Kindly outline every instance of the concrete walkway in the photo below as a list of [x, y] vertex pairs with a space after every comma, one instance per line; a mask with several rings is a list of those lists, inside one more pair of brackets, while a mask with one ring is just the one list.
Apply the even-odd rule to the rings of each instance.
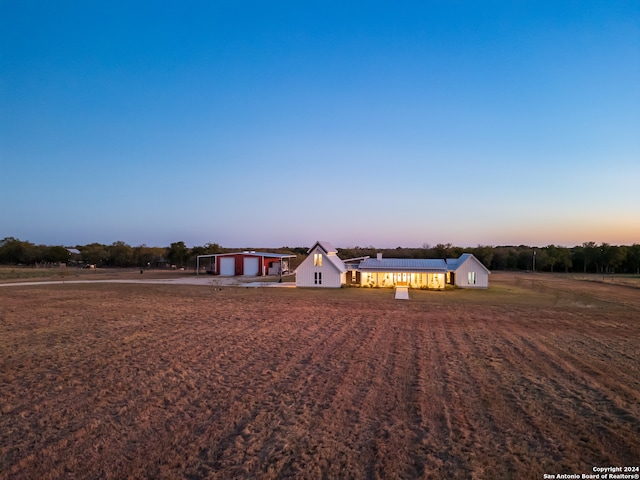
[[408, 288], [406, 287], [396, 287], [395, 292], [395, 299], [401, 299], [408, 300], [409, 298]]

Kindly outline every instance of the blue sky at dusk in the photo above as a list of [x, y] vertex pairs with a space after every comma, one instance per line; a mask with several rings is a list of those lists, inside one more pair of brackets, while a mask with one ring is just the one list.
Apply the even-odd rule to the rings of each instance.
[[525, 244], [573, 246], [588, 241], [624, 244], [640, 243], [640, 3], [636, 1], [554, 1], [286, 2], [12, 2], [0, 0], [0, 238], [11, 236], [36, 243], [73, 245], [121, 240], [133, 245], [165, 246], [180, 239], [190, 246], [216, 242], [228, 247], [308, 246], [320, 238], [339, 246], [414, 246], [449, 242], [460, 246]]

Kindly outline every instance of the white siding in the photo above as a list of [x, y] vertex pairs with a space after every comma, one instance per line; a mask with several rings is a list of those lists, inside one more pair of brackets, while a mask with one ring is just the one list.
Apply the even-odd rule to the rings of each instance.
[[[296, 270], [296, 286], [303, 287], [334, 288], [339, 288], [346, 280], [345, 273], [339, 271], [336, 267], [327, 257], [327, 256], [320, 248], [316, 247], [298, 267]], [[322, 266], [314, 266], [314, 254], [322, 253]], [[316, 284], [316, 273], [322, 273], [322, 284]]]
[[[479, 260], [472, 256], [464, 261], [455, 271], [455, 285], [461, 288], [488, 288], [488, 278], [489, 274]], [[469, 284], [469, 272], [475, 272], [475, 284]]]

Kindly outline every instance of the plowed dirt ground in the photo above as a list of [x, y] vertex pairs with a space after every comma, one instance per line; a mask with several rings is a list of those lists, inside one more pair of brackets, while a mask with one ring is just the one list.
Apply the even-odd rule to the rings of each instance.
[[410, 291], [410, 301], [393, 300], [393, 291], [362, 289], [318, 290], [110, 284], [7, 287], [0, 289], [0, 479], [245, 478], [543, 478], [543, 473], [591, 473], [594, 465], [638, 465], [640, 456], [640, 289], [575, 281], [555, 276], [494, 274], [489, 291]]

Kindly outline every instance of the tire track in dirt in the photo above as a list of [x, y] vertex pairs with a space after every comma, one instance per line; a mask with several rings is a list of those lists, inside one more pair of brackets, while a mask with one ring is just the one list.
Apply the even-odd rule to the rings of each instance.
[[566, 468], [575, 467], [580, 457], [567, 458], [563, 451], [572, 441], [570, 436], [582, 433], [577, 432], [574, 424], [575, 414], [558, 393], [562, 391], [562, 384], [565, 380], [555, 381], [556, 372], [544, 367], [545, 360], [538, 356], [530, 357], [531, 353], [524, 353], [517, 347], [518, 339], [509, 333], [505, 335], [503, 345], [495, 347], [499, 355], [505, 361], [497, 367], [493, 373], [496, 380], [502, 382], [506, 390], [507, 405], [513, 411], [512, 418], [520, 418], [524, 425], [520, 426], [521, 435], [532, 431], [536, 432], [537, 444], [542, 446], [542, 466], [549, 468], [553, 466]]
[[365, 412], [376, 421], [372, 424], [374, 461], [369, 464], [366, 472], [368, 477], [395, 478], [415, 478], [421, 469], [416, 467], [412, 458], [416, 437], [412, 429], [413, 418], [411, 414], [411, 388], [416, 382], [417, 373], [412, 367], [416, 353], [415, 345], [407, 338], [412, 335], [411, 318], [401, 325], [387, 324], [387, 331], [384, 345], [386, 356], [378, 367], [373, 395], [367, 397], [370, 403], [364, 402]]
[[[507, 376], [508, 370], [503, 369], [501, 376], [488, 371], [484, 353], [478, 342], [481, 332], [479, 328], [475, 328], [473, 338], [467, 329], [446, 329], [448, 348], [452, 353], [452, 366], [449, 370], [457, 373], [454, 387], [458, 395], [452, 395], [459, 430], [464, 433], [456, 440], [466, 461], [470, 477], [508, 477], [517, 472], [528, 475], [534, 478], [543, 472], [538, 467], [532, 469], [531, 464], [535, 464], [536, 452], [532, 451], [531, 445], [544, 446], [544, 437], [533, 423], [525, 423], [527, 414], [510, 390], [511, 379]], [[472, 314], [464, 322], [470, 326], [474, 325], [478, 327], [481, 319]]]
[[[600, 437], [598, 443], [602, 445], [607, 444], [612, 448], [610, 452], [600, 451], [602, 455], [612, 456], [611, 463], [627, 464], [640, 457], [640, 450], [634, 440], [640, 436], [640, 409], [637, 402], [627, 402], [618, 392], [621, 387], [616, 380], [613, 384], [606, 380], [610, 376], [593, 375], [593, 370], [591, 366], [584, 363], [578, 355], [569, 354], [565, 349], [547, 348], [544, 340], [538, 339], [534, 342], [526, 339], [522, 342], [532, 351], [544, 358], [559, 371], [564, 372], [572, 388], [566, 390], [568, 397], [580, 404], [580, 413], [592, 419], [593, 427], [591, 431], [591, 437], [595, 433]], [[612, 377], [618, 379], [620, 375]], [[630, 388], [625, 391], [631, 392]]]
[[452, 350], [452, 338], [447, 334], [448, 324], [451, 320], [447, 313], [434, 308], [429, 314], [425, 322], [428, 332], [419, 351], [419, 391], [424, 395], [420, 402], [420, 415], [423, 425], [423, 450], [426, 454], [424, 470], [428, 478], [470, 478], [469, 450], [474, 441], [472, 433], [476, 428], [465, 415], [462, 405], [468, 400], [461, 397], [466, 394], [461, 388], [460, 372], [455, 369], [460, 366], [456, 352]]
[[[493, 447], [482, 456], [476, 456], [475, 460], [486, 470], [499, 477], [507, 477], [514, 475], [536, 478], [545, 472], [545, 463], [552, 465], [558, 458], [553, 442], [549, 437], [546, 421], [538, 421], [545, 416], [543, 410], [537, 407], [537, 398], [531, 398], [531, 384], [521, 376], [503, 341], [510, 333], [507, 329], [501, 330], [500, 336], [495, 335], [495, 328], [504, 328], [492, 322], [491, 317], [473, 316], [472, 320], [474, 324], [483, 326], [472, 339], [465, 333], [470, 350], [469, 356], [474, 360], [467, 363], [468, 374], [480, 398], [486, 415], [490, 420], [486, 427], [492, 434], [488, 440]], [[487, 462], [487, 458], [493, 458], [493, 467]]]
[[[570, 465], [588, 468], [585, 458], [594, 457], [615, 463], [616, 457], [622, 452], [628, 452], [635, 441], [629, 443], [616, 441], [617, 447], [605, 452], [599, 445], [607, 444], [619, 436], [615, 431], [609, 431], [606, 438], [594, 439], [594, 430], [601, 429], [597, 421], [591, 420], [591, 427], [580, 426], [585, 422], [576, 422], [577, 417], [593, 419], [596, 412], [593, 405], [607, 403], [599, 386], [595, 386], [569, 363], [561, 359], [556, 350], [549, 350], [542, 347], [543, 340], [537, 338], [533, 342], [527, 338], [506, 333], [504, 339], [505, 358], [511, 358], [511, 364], [517, 368], [512, 372], [513, 381], [510, 395], [514, 396], [512, 404], [522, 405], [523, 414], [529, 423], [537, 426], [538, 432], [544, 432], [544, 436], [555, 439], [555, 443], [562, 446], [562, 450], [572, 450], [591, 451], [590, 455], [581, 454], [565, 460]], [[565, 453], [561, 455], [551, 453], [548, 458], [567, 457]], [[500, 372], [508, 371], [501, 366]], [[536, 392], [535, 396], [531, 395], [531, 391]]]
[[[344, 332], [345, 338], [340, 340], [340, 348], [327, 350], [318, 352], [315, 361], [322, 366], [328, 381], [321, 385], [314, 383], [306, 386], [314, 404], [319, 406], [308, 417], [304, 417], [303, 431], [320, 431], [325, 432], [322, 438], [308, 438], [306, 432], [300, 443], [307, 452], [303, 452], [301, 458], [305, 461], [311, 461], [308, 452], [317, 451], [324, 475], [336, 475], [353, 470], [354, 466], [361, 462], [362, 454], [371, 452], [370, 438], [375, 427], [369, 417], [370, 413], [364, 410], [377, 387], [375, 381], [375, 372], [380, 361], [384, 359], [383, 341], [386, 335], [384, 325], [363, 315], [358, 315], [349, 319], [351, 329]], [[285, 476], [293, 473], [302, 466], [294, 462], [290, 469], [279, 472]], [[350, 348], [350, 338], [361, 338], [357, 348]], [[368, 358], [372, 352], [374, 357]]]
[[[618, 398], [615, 402], [622, 401], [632, 405], [640, 404], [640, 365], [627, 353], [636, 349], [634, 336], [617, 339], [611, 336], [605, 341], [577, 332], [563, 332], [562, 335], [552, 334], [543, 336], [534, 340], [541, 342], [540, 348], [544, 348], [548, 352], [552, 352], [574, 368], [577, 374], [592, 382], [597, 382], [601, 388], [614, 392]], [[616, 361], [612, 364], [614, 357]]]
[[[247, 413], [235, 429], [227, 433], [227, 437], [220, 442], [220, 448], [207, 461], [214, 470], [225, 466], [219, 463], [222, 458], [239, 458], [240, 454], [245, 455], [245, 450], [248, 446], [248, 453], [258, 453], [248, 473], [245, 469], [244, 474], [272, 476], [288, 468], [294, 470], [296, 466], [291, 464], [291, 459], [295, 457], [294, 452], [302, 449], [304, 442], [298, 441], [294, 442], [283, 435], [284, 428], [298, 431], [301, 435], [307, 430], [307, 426], [299, 420], [312, 418], [327, 407], [326, 400], [312, 396], [314, 388], [326, 391], [330, 381], [323, 381], [323, 385], [315, 386], [325, 376], [328, 369], [327, 364], [335, 370], [338, 366], [331, 363], [335, 355], [349, 339], [354, 327], [353, 323], [324, 324], [320, 330], [311, 318], [304, 325], [313, 332], [314, 342], [302, 348], [296, 340], [289, 349], [280, 348], [280, 355], [273, 356], [266, 352], [263, 359], [279, 358], [284, 351], [288, 361], [275, 367], [284, 373], [280, 376], [265, 379], [263, 392], [256, 397], [273, 399], [271, 404], [261, 403]], [[247, 429], [252, 425], [258, 425], [262, 422], [267, 423], [275, 422], [276, 428], [263, 430], [258, 436]], [[306, 334], [289, 331], [289, 335], [294, 339], [307, 338]], [[270, 418], [264, 418], [264, 410], [272, 412]], [[338, 370], [337, 375], [344, 375]], [[342, 363], [350, 363], [342, 359]]]

